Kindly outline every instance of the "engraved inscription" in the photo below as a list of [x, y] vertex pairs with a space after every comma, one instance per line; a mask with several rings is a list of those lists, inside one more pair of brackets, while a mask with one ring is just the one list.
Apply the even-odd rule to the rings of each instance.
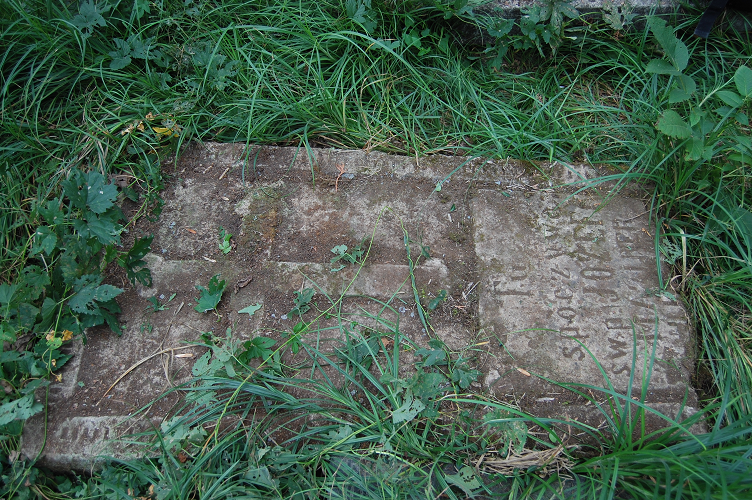
[[[483, 233], [489, 249], [502, 247], [510, 249], [505, 253], [485, 253], [482, 244], [477, 247], [479, 259], [492, 286], [485, 290], [480, 304], [485, 310], [497, 312], [490, 320], [496, 334], [506, 337], [504, 346], [517, 363], [543, 371], [544, 375], [555, 379], [592, 383], [594, 356], [607, 371], [615, 386], [624, 388], [629, 380], [634, 354], [635, 380], [639, 380], [657, 337], [657, 353], [664, 352], [667, 343], [677, 343], [686, 338], [687, 327], [681, 308], [658, 297], [645, 295], [646, 290], [656, 285], [653, 243], [642, 229], [645, 223], [639, 215], [640, 202], [622, 201], [595, 213], [573, 203], [560, 205], [553, 200], [533, 198], [526, 209], [537, 214], [537, 224], [520, 224], [528, 212], [494, 209], [496, 198], [482, 193], [476, 216], [482, 221], [485, 213], [499, 231]], [[654, 363], [651, 375], [653, 383], [667, 384], [678, 378], [666, 376], [666, 363]], [[559, 341], [554, 341], [548, 332], [559, 332]], [[685, 353], [685, 348], [677, 344], [676, 353]], [[498, 367], [499, 373], [504, 373], [505, 367]]]

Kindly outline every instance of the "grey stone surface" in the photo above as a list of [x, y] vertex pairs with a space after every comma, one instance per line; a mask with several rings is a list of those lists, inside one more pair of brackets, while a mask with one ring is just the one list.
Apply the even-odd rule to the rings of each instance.
[[[693, 362], [685, 311], [678, 302], [657, 294], [654, 244], [645, 220], [634, 216], [645, 210], [640, 200], [617, 197], [601, 210], [593, 212], [597, 206], [587, 195], [568, 198], [554, 193], [543, 193], [516, 200], [505, 199], [492, 191], [481, 191], [474, 201], [476, 251], [484, 284], [479, 305], [480, 324], [505, 347], [492, 369], [512, 376], [501, 377], [492, 384], [498, 395], [534, 393], [542, 387], [536, 380], [520, 373], [517, 368], [560, 381], [596, 384], [603, 383], [602, 368], [618, 391], [626, 392], [631, 375], [638, 390], [647, 375], [646, 364], [655, 348], [655, 359], [650, 380], [652, 397], [666, 401], [682, 397], [686, 387], [685, 375]], [[541, 392], [537, 397], [549, 396]]]
[[[710, 0], [691, 0], [687, 2], [681, 2], [677, 0], [572, 0], [570, 5], [576, 9], [582, 16], [608, 18], [610, 24], [616, 29], [620, 29], [619, 24], [626, 28], [630, 25], [628, 21], [630, 14], [638, 17], [632, 19], [632, 23], [641, 30], [644, 25], [644, 15], [659, 15], [663, 16], [678, 15], [679, 19], [686, 18], [689, 12], [701, 12], [710, 4]], [[509, 19], [516, 19], [522, 16], [524, 9], [536, 3], [536, 0], [493, 0], [489, 2], [477, 2], [474, 8], [482, 12], [500, 16]], [[729, 8], [715, 23], [714, 31], [733, 29], [744, 32], [752, 31], [752, 12]], [[481, 40], [477, 33], [467, 32], [466, 37], [468, 42], [473, 43]]]
[[[68, 347], [77, 354], [62, 372], [62, 381], [52, 385], [46, 444], [41, 463], [52, 467], [85, 469], [97, 465], [100, 454], [127, 457], [134, 451], [114, 438], [159, 424], [179, 399], [174, 392], [145, 410], [145, 405], [168, 389], [189, 379], [193, 363], [205, 350], [195, 344], [203, 331], [223, 336], [229, 327], [235, 341], [263, 335], [278, 339], [298, 321], [288, 317], [294, 292], [312, 286], [320, 311], [335, 303], [363, 323], [376, 313], [363, 297], [372, 297], [392, 306], [379, 321], [399, 326], [406, 374], [416, 346], [425, 346], [432, 336], [441, 339], [453, 352], [468, 355], [483, 375], [470, 389], [542, 415], [566, 415], [587, 420], [591, 409], [562, 389], [535, 375], [561, 381], [605, 385], [596, 360], [619, 392], [625, 390], [632, 372], [636, 386], [648, 375], [643, 364], [656, 345], [647, 403], [661, 411], [676, 412], [687, 393], [685, 416], [698, 404], [688, 381], [693, 368], [693, 338], [681, 305], [659, 294], [652, 234], [643, 202], [620, 194], [599, 210], [604, 193], [592, 189], [578, 194], [559, 185], [597, 175], [592, 168], [505, 161], [430, 156], [418, 159], [372, 152], [314, 149], [311, 156], [296, 148], [209, 144], [191, 146], [181, 158], [166, 193], [164, 211], [157, 222], [139, 221], [129, 235], [156, 234], [148, 260], [154, 279], [152, 288], [132, 287], [115, 269], [107, 281], [128, 289], [119, 299], [125, 333], [119, 338], [104, 328], [89, 331], [87, 345]], [[414, 277], [421, 300], [427, 302], [444, 288], [449, 298], [430, 315], [431, 331], [425, 332], [417, 314], [405, 246], [406, 233], [416, 260], [422, 246], [430, 247], [430, 259], [418, 259]], [[217, 273], [229, 284], [216, 314], [195, 312], [196, 285], [204, 285]], [[332, 248], [343, 243], [352, 248], [362, 241], [367, 252], [365, 264], [331, 272]], [[22, 445], [27, 456], [37, 456], [45, 432], [41, 415], [28, 423]], [[234, 249], [226, 256], [218, 250], [219, 227], [233, 233]], [[166, 311], [149, 311], [149, 296], [165, 301], [175, 294]], [[253, 317], [237, 311], [253, 303], [262, 307]], [[332, 329], [328, 345], [337, 345], [336, 329]], [[638, 353], [632, 371], [632, 345]]]
[[[605, 9], [611, 9], [616, 8], [622, 11], [639, 14], [660, 13], [665, 13], [678, 10], [680, 3], [674, 0], [613, 0], [609, 1], [599, 0], [572, 0], [571, 5], [581, 13], [599, 12]], [[490, 11], [495, 10], [507, 17], [518, 17], [522, 9], [535, 4], [535, 0], [495, 0], [483, 4], [482, 9]]]

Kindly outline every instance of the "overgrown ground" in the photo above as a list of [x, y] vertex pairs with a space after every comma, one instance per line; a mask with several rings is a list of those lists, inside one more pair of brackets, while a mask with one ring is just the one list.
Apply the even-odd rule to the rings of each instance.
[[[752, 371], [749, 348], [752, 274], [752, 214], [749, 209], [752, 147], [748, 116], [752, 99], [752, 42], [746, 33], [714, 33], [708, 42], [690, 37], [697, 17], [673, 20], [676, 30], [653, 18], [644, 29], [617, 26], [624, 18], [573, 20], [574, 12], [560, 1], [533, 8], [517, 25], [487, 18], [460, 2], [301, 1], [129, 2], [23, 2], [0, 2], [0, 62], [2, 211], [0, 215], [2, 336], [2, 493], [6, 498], [129, 497], [185, 498], [194, 497], [452, 497], [492, 495], [586, 497], [745, 498], [750, 494]], [[119, 247], [122, 232], [130, 226], [114, 203], [123, 195], [140, 204], [139, 217], [159, 214], [162, 182], [171, 169], [160, 162], [192, 139], [376, 149], [411, 155], [437, 153], [611, 164], [615, 174], [598, 181], [643, 182], [651, 189], [656, 253], [674, 263], [673, 277], [661, 292], [681, 296], [690, 310], [699, 335], [697, 384], [704, 397], [708, 434], [689, 437], [667, 416], [666, 430], [650, 436], [640, 432], [641, 405], [615, 396], [616, 409], [604, 408], [612, 433], [594, 434], [589, 448], [569, 453], [554, 436], [529, 433], [523, 440], [529, 454], [520, 467], [482, 475], [468, 466], [470, 458], [512, 444], [515, 429], [532, 418], [502, 406], [497, 419], [472, 429], [459, 419], [450, 425], [422, 410], [403, 422], [387, 410], [405, 405], [400, 386], [373, 379], [363, 362], [340, 364], [341, 376], [364, 389], [362, 401], [341, 387], [322, 384], [310, 400], [292, 399], [281, 389], [294, 382], [275, 369], [252, 371], [243, 363], [204, 379], [196, 392], [216, 395], [196, 418], [207, 425], [220, 415], [240, 417], [250, 398], [263, 398], [273, 415], [258, 425], [271, 425], [291, 412], [319, 414], [318, 422], [280, 447], [272, 447], [241, 426], [203, 438], [192, 420], [177, 421], [155, 445], [163, 451], [160, 460], [111, 465], [91, 478], [56, 478], [15, 458], [23, 420], [44, 409], [32, 399], [65, 360], [58, 347], [89, 326], [106, 323], [116, 330], [118, 288], [102, 283], [101, 272], [108, 263], [122, 266], [133, 281], [149, 282], [141, 260], [150, 242], [139, 239], [133, 249]], [[470, 46], [459, 37], [480, 29], [484, 36]], [[562, 468], [544, 467], [545, 457], [560, 456]], [[363, 349], [358, 353], [380, 364], [386, 361]], [[478, 406], [457, 393], [456, 403]]]

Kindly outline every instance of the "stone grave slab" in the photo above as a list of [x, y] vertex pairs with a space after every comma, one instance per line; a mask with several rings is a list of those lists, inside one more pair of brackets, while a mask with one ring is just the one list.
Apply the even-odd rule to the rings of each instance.
[[473, 203], [476, 250], [483, 284], [479, 305], [481, 326], [500, 348], [493, 362], [489, 362], [486, 383], [498, 397], [524, 398], [553, 406], [573, 399], [558, 387], [542, 385], [531, 373], [558, 381], [607, 386], [603, 372], [617, 391], [625, 393], [632, 377], [633, 396], [639, 397], [643, 382], [649, 383], [648, 403], [681, 402], [687, 387], [687, 375], [692, 370], [694, 359], [685, 309], [674, 299], [659, 293], [656, 273], [654, 240], [649, 233], [647, 219], [637, 216], [645, 210], [640, 200], [618, 197], [599, 211], [589, 195], [568, 196], [551, 192], [513, 199], [501, 197], [495, 191], [480, 191]]
[[[399, 328], [407, 374], [416, 348], [426, 346], [430, 338], [440, 338], [452, 352], [468, 355], [482, 375], [469, 389], [542, 414], [587, 418], [587, 410], [540, 376], [567, 382], [604, 384], [594, 357], [617, 389], [626, 390], [630, 372], [638, 382], [647, 375], [643, 363], [656, 341], [648, 403], [659, 409], [678, 409], [687, 391], [686, 412], [692, 412], [697, 400], [688, 382], [693, 368], [693, 339], [682, 307], [658, 292], [654, 247], [643, 202], [620, 194], [599, 210], [603, 194], [592, 190], [576, 194], [560, 185], [596, 175], [594, 170], [508, 160], [472, 159], [435, 156], [416, 158], [361, 151], [268, 147], [210, 143], [190, 146], [174, 167], [164, 165], [173, 180], [164, 194], [165, 207], [158, 221], [140, 220], [125, 238], [155, 234], [148, 261], [154, 277], [152, 287], [132, 287], [118, 269], [111, 269], [107, 281], [127, 290], [119, 297], [125, 333], [119, 338], [103, 327], [87, 332], [88, 344], [67, 346], [75, 355], [51, 390], [47, 440], [40, 463], [51, 467], [82, 470], [96, 465], [101, 455], [127, 457], [134, 452], [115, 438], [158, 425], [180, 400], [174, 392], [145, 409], [148, 403], [191, 377], [192, 366], [207, 348], [196, 345], [204, 332], [241, 341], [262, 335], [280, 342], [300, 319], [291, 313], [295, 292], [310, 288], [315, 292], [306, 321], [315, 321], [328, 333], [326, 348], [335, 349], [343, 333], [325, 313], [332, 309], [385, 335]], [[195, 312], [197, 289], [217, 274], [226, 282], [226, 291], [215, 312]], [[23, 439], [24, 454], [34, 458], [42, 447], [44, 423], [41, 415], [29, 421]], [[363, 264], [332, 263], [334, 247], [362, 248]], [[444, 289], [448, 298], [429, 314], [429, 332], [419, 319], [416, 293], [423, 307]], [[225, 255], [218, 246], [220, 229], [232, 234], [232, 250]], [[251, 304], [261, 306], [253, 316], [238, 312]], [[147, 300], [155, 296], [165, 307], [159, 311]], [[407, 248], [414, 268], [415, 289], [411, 279]], [[286, 350], [284, 359], [294, 364], [296, 356]], [[637, 354], [632, 371], [633, 339]]]

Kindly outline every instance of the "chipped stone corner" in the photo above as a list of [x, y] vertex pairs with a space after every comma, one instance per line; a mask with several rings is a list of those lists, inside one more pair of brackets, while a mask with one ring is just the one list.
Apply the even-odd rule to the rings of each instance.
[[37, 464], [54, 470], [67, 471], [73, 470], [84, 471], [96, 469], [109, 459], [113, 458], [126, 460], [143, 456], [144, 446], [134, 441], [122, 439], [123, 437], [146, 431], [155, 426], [159, 426], [160, 418], [146, 419], [126, 416], [108, 417], [98, 417], [94, 416], [65, 418], [53, 428], [46, 428], [45, 414], [41, 413], [28, 420], [25, 427], [21, 442], [21, 453], [24, 458], [33, 461], [38, 459]]

